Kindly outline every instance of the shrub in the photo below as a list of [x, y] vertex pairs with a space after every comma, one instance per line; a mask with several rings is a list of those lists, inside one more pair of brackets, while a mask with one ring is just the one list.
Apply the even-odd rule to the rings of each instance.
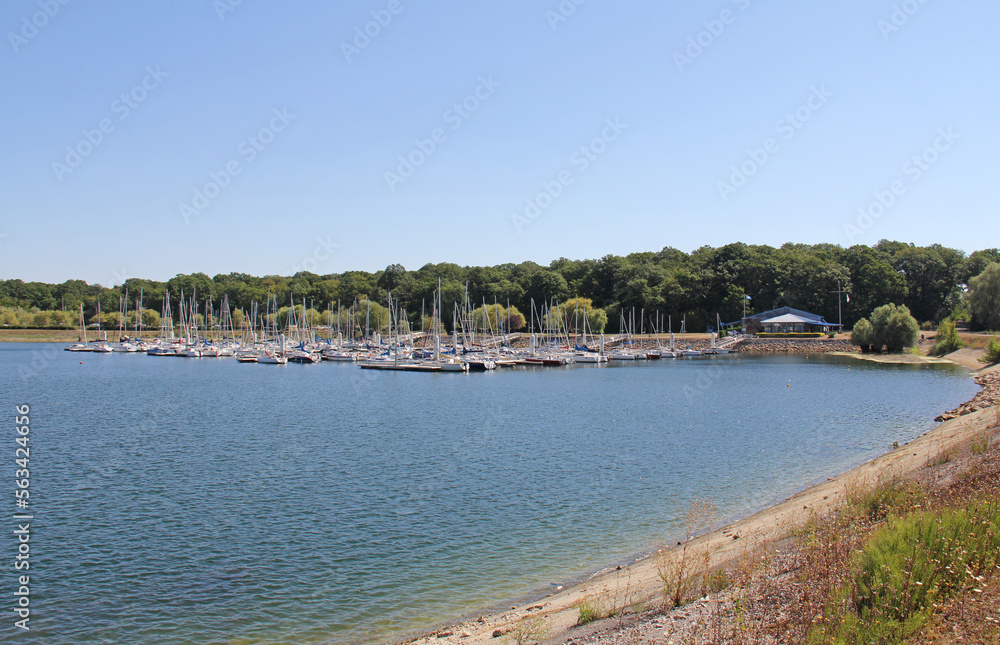
[[945, 320], [939, 325], [936, 335], [936, 341], [931, 351], [931, 355], [944, 355], [958, 350], [965, 346], [964, 342], [959, 336], [956, 329], [955, 323], [949, 320]]
[[915, 513], [892, 522], [875, 533], [856, 560], [852, 594], [853, 605], [859, 616], [871, 623], [873, 619], [888, 625], [895, 624], [904, 635], [913, 621], [922, 622], [924, 611], [962, 589], [972, 579], [995, 567], [1000, 557], [1000, 505], [995, 502], [975, 505], [968, 510], [952, 510], [939, 513]]
[[605, 617], [597, 604], [588, 600], [583, 600], [578, 607], [578, 625], [585, 625]]
[[1000, 363], [1000, 341], [995, 335], [985, 349], [985, 354], [979, 359], [981, 363], [989, 364]]
[[1000, 561], [1000, 503], [995, 500], [974, 504], [965, 509], [913, 513], [901, 518], [895, 516], [868, 538], [860, 552], [852, 559], [849, 579], [838, 594], [845, 603], [838, 602], [828, 605], [825, 626], [814, 627], [810, 632], [808, 643], [837, 643], [896, 644], [910, 637], [922, 628], [933, 611], [951, 596], [978, 585]]
[[863, 353], [868, 353], [872, 351], [872, 346], [874, 342], [874, 331], [871, 322], [864, 318], [860, 318], [855, 324], [852, 330], [851, 339], [851, 343], [860, 347]]
[[873, 348], [879, 352], [883, 346], [890, 353], [899, 353], [904, 349], [915, 345], [919, 334], [919, 326], [907, 307], [891, 303], [877, 308], [872, 312], [871, 320], [874, 336]]
[[863, 485], [849, 488], [846, 492], [846, 497], [849, 511], [853, 516], [865, 519], [870, 522], [878, 522], [893, 514], [902, 514], [916, 507], [923, 499], [923, 495], [919, 487], [915, 483], [893, 479], [870, 488]]
[[693, 586], [694, 580], [703, 575], [708, 559], [708, 551], [701, 548], [701, 553], [694, 553], [689, 550], [694, 537], [708, 530], [712, 523], [715, 508], [710, 502], [702, 500], [691, 502], [685, 518], [686, 531], [682, 547], [674, 552], [665, 551], [657, 557], [657, 572], [663, 584], [663, 595], [666, 607], [670, 609], [681, 606], [685, 601]]

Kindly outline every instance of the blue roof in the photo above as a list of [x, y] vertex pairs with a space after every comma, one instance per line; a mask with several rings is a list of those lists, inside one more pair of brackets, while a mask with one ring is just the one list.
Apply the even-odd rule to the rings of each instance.
[[783, 307], [750, 315], [745, 318], [749, 319], [766, 320], [771, 318], [775, 318], [784, 315], [790, 314], [798, 316], [814, 324], [831, 324], [824, 320], [822, 316], [801, 310], [789, 307]]

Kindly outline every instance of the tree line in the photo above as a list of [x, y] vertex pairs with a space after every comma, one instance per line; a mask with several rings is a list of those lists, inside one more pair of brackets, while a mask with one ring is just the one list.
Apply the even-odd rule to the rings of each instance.
[[450, 329], [454, 304], [467, 300], [475, 307], [495, 304], [516, 308], [530, 325], [533, 301], [536, 319], [543, 304], [577, 299], [593, 309], [590, 325], [606, 325], [604, 330], [615, 334], [634, 309], [636, 328], [642, 311], [646, 330], [656, 316], [671, 317], [675, 332], [685, 318], [687, 331], [702, 331], [714, 324], [717, 313], [725, 323], [739, 320], [746, 314], [788, 306], [822, 315], [831, 323], [838, 320], [838, 303], [845, 330], [883, 304], [903, 304], [922, 325], [931, 326], [948, 317], [969, 320], [974, 327], [996, 327], [991, 312], [969, 310], [969, 285], [993, 263], [1000, 263], [1000, 250], [993, 248], [969, 253], [935, 244], [926, 246], [883, 240], [875, 245], [785, 244], [779, 247], [734, 243], [719, 247], [702, 247], [689, 254], [674, 248], [580, 260], [560, 258], [545, 266], [530, 261], [489, 266], [462, 266], [451, 263], [427, 264], [414, 271], [395, 263], [377, 272], [355, 271], [321, 275], [302, 271], [292, 276], [253, 276], [239, 272], [210, 277], [203, 273], [182, 274], [163, 282], [133, 277], [112, 288], [76, 280], [52, 284], [11, 279], [0, 282], [0, 324], [8, 326], [74, 326], [82, 303], [88, 322], [100, 311], [113, 315], [127, 292], [131, 311], [141, 291], [144, 307], [157, 312], [166, 293], [173, 304], [195, 297], [200, 310], [208, 301], [218, 307], [224, 295], [233, 309], [249, 313], [254, 302], [262, 312], [270, 293], [280, 306], [297, 305], [320, 312], [333, 312], [364, 300], [385, 305], [390, 292], [416, 326], [423, 307], [428, 313], [440, 280], [444, 325]]

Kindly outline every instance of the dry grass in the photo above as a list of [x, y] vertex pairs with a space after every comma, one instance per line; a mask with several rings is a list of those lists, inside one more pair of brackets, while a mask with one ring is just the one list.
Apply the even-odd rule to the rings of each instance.
[[77, 342], [80, 335], [79, 330], [43, 330], [21, 329], [0, 329], [0, 342], [55, 342], [64, 343]]
[[[981, 455], [988, 452], [991, 440], [991, 434], [987, 429], [975, 436], [971, 443], [971, 450], [973, 455]], [[1000, 414], [1000, 407], [997, 406], [998, 414]]]
[[632, 570], [628, 567], [618, 569], [615, 579], [615, 587], [604, 592], [587, 596], [577, 605], [578, 611], [577, 625], [585, 625], [602, 619], [614, 617], [619, 618], [619, 627], [623, 624], [626, 617], [648, 609], [646, 597], [639, 585], [633, 585], [632, 578]]
[[[42, 342], [65, 343], [74, 343], [80, 340], [80, 332], [78, 328], [61, 330], [53, 329], [18, 329], [0, 328], [0, 342]], [[117, 339], [117, 330], [106, 330], [109, 340]], [[157, 332], [147, 331], [143, 333], [143, 337], [151, 339], [157, 336]], [[96, 330], [88, 330], [88, 338], [96, 341]], [[129, 337], [136, 337], [135, 332], [130, 330]]]
[[973, 349], [984, 349], [989, 343], [991, 339], [995, 334], [993, 333], [981, 333], [959, 332], [958, 334], [964, 343], [966, 348]]
[[709, 501], [700, 500], [691, 502], [685, 517], [685, 535], [679, 551], [662, 551], [657, 558], [657, 572], [662, 582], [665, 607], [670, 608], [678, 607], [687, 602], [691, 591], [707, 570], [710, 553], [705, 548], [694, 548], [691, 543], [695, 537], [708, 531], [714, 520], [715, 508]]
[[525, 618], [517, 622], [504, 636], [504, 642], [510, 645], [527, 645], [544, 640], [550, 629], [546, 620], [540, 616], [534, 616]]

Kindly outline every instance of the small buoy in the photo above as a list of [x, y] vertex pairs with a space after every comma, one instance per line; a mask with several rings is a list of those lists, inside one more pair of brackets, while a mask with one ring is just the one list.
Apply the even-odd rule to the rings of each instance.
[[785, 386], [788, 387], [789, 387], [790, 389], [790, 383]]
[[82, 360], [80, 363], [81, 364], [83, 364]]

